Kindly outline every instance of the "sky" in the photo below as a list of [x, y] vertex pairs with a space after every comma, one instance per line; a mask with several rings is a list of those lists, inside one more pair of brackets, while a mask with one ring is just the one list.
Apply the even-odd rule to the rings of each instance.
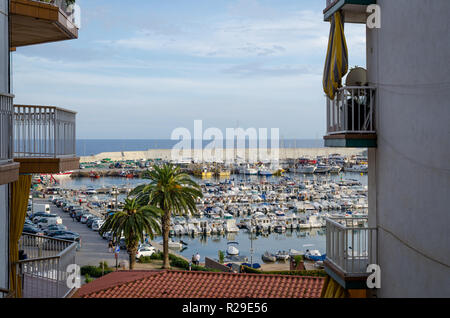
[[[329, 23], [323, 21], [324, 0], [136, 0], [132, 1], [104, 0], [76, 0], [81, 9], [81, 25], [79, 39], [19, 48], [13, 54], [13, 90], [16, 104], [57, 106], [77, 111], [77, 138], [82, 139], [169, 139], [173, 130], [183, 126], [193, 132], [194, 120], [202, 120], [204, 129], [215, 126], [225, 132], [225, 128], [279, 128], [281, 138], [320, 139], [325, 134], [326, 106], [322, 85], [322, 77], [329, 32]], [[365, 66], [365, 26], [347, 24], [345, 28], [350, 66]]]

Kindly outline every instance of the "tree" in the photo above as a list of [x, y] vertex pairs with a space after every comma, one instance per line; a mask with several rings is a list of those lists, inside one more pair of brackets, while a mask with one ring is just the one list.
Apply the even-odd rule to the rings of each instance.
[[129, 255], [130, 269], [133, 270], [136, 260], [136, 255], [139, 242], [145, 242], [144, 232], [153, 240], [155, 234], [157, 235], [161, 234], [161, 226], [160, 221], [162, 213], [162, 210], [153, 206], [140, 205], [136, 198], [126, 198], [123, 209], [108, 217], [100, 230], [100, 235], [111, 230], [111, 237], [117, 242], [119, 242], [121, 237], [125, 237], [127, 251]]
[[148, 184], [139, 186], [132, 191], [129, 195], [135, 195], [141, 205], [145, 205], [158, 207], [163, 211], [161, 219], [163, 242], [163, 269], [170, 269], [168, 244], [169, 240], [170, 222], [172, 214], [178, 215], [189, 214], [193, 213], [197, 211], [196, 204], [196, 199], [202, 197], [201, 187], [187, 174], [182, 172], [179, 167], [169, 164], [165, 164], [160, 167], [155, 165], [152, 170], [144, 173], [143, 178], [151, 180]]

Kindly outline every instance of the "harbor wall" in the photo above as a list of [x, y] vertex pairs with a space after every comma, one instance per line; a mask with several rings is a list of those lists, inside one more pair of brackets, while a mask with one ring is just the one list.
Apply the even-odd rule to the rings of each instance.
[[[108, 158], [114, 161], [127, 160], [138, 160], [145, 159], [143, 160], [154, 159], [171, 160], [172, 156], [172, 149], [152, 149], [145, 151], [115, 152], [106, 152], [91, 156], [86, 156], [80, 157], [80, 162], [93, 162]], [[333, 154], [339, 154], [345, 156], [359, 155], [364, 153], [367, 149], [349, 148], [284, 148], [279, 150], [279, 156], [280, 160], [289, 159], [294, 159], [302, 157], [309, 157], [313, 158], [319, 156], [327, 156]], [[183, 156], [184, 158], [189, 157], [193, 158], [193, 151], [190, 151], [191, 155]], [[246, 149], [246, 158], [248, 158], [249, 149]], [[236, 152], [235, 157], [236, 159]]]

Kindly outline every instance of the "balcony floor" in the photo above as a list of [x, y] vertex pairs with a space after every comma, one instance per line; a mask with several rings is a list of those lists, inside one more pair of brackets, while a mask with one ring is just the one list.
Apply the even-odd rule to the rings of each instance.
[[10, 0], [11, 5], [10, 10], [11, 28], [11, 41], [10, 45], [12, 48], [29, 45], [73, 39], [78, 38], [78, 30], [61, 10], [57, 7], [46, 3], [28, 0]]
[[0, 185], [6, 184], [17, 181], [19, 177], [19, 164], [14, 162], [9, 162], [4, 164], [0, 164]]
[[[326, 272], [337, 282], [346, 289], [366, 289], [367, 287], [366, 281], [369, 274], [366, 271], [368, 260], [364, 261], [362, 258], [359, 263], [360, 265], [355, 264], [353, 271], [358, 274], [352, 274], [346, 273], [329, 260], [327, 258], [324, 262], [324, 267]], [[347, 260], [347, 266], [350, 266], [350, 260]]]
[[20, 174], [28, 174], [33, 173], [37, 174], [39, 173], [48, 174], [56, 174], [62, 172], [70, 171], [79, 169], [79, 157], [71, 157], [69, 158], [14, 158], [14, 161], [20, 163]]
[[325, 147], [360, 148], [377, 148], [377, 133], [342, 133], [340, 134], [331, 134], [324, 136], [325, 143]]

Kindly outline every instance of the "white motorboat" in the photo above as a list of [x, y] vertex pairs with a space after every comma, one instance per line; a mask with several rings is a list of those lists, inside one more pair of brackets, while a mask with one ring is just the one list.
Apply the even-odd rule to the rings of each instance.
[[331, 166], [327, 165], [323, 165], [319, 164], [316, 168], [315, 173], [327, 173], [331, 171]]
[[365, 173], [369, 172], [368, 171], [368, 165], [353, 165], [353, 166], [345, 168], [344, 170], [347, 172]]
[[288, 260], [290, 256], [288, 252], [284, 251], [278, 251], [276, 255], [277, 260], [282, 260], [284, 261]]
[[309, 174], [313, 174], [315, 172], [316, 168], [315, 166], [311, 165], [299, 165], [295, 170], [296, 173]]
[[276, 255], [273, 254], [267, 251], [262, 255], [262, 260], [265, 262], [276, 262], [277, 258]]
[[239, 249], [235, 246], [233, 245], [237, 245], [240, 243], [234, 242], [228, 242], [227, 245], [229, 245], [226, 252], [227, 252], [228, 255], [234, 256], [239, 255]]

